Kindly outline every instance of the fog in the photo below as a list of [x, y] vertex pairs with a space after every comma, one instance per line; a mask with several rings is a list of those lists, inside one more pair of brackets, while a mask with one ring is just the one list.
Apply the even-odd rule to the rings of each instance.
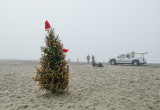
[[55, 30], [56, 34], [59, 34], [60, 38], [63, 43], [65, 48], [69, 49], [69, 52], [67, 54], [67, 59], [70, 58], [72, 62], [77, 60], [77, 57], [81, 61], [86, 61], [86, 55], [94, 55], [97, 62], [108, 62], [109, 58], [115, 57], [119, 55], [119, 54], [128, 53], [132, 51], [139, 52], [149, 52], [146, 56], [147, 62], [152, 63], [160, 63], [160, 48], [159, 44], [160, 38], [160, 6], [159, 8], [160, 2], [159, 0], [1, 0], [0, 7], [0, 59], [7, 59], [30, 60], [38, 60], [41, 56], [41, 50], [40, 46], [45, 46], [44, 39], [47, 32], [45, 30], [45, 21], [48, 20], [50, 24]]

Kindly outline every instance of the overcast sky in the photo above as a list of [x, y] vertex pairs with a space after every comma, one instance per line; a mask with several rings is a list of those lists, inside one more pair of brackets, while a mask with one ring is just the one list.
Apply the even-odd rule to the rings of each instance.
[[115, 57], [123, 53], [127, 53], [132, 51], [139, 52], [149, 52], [146, 56], [148, 62], [160, 62], [160, 0], [1, 0], [0, 3], [0, 59], [15, 59], [34, 60], [38, 60], [41, 56], [41, 50], [40, 46], [45, 46], [44, 39], [46, 34], [45, 29], [45, 20], [48, 20], [52, 27], [55, 28], [55, 32], [59, 35], [63, 43], [65, 48], [69, 49], [69, 52], [67, 54], [67, 60], [69, 57], [72, 61], [76, 61], [77, 57], [78, 57], [80, 61], [86, 61], [86, 55], [95, 55], [96, 60], [97, 62], [102, 61], [107, 62], [109, 58]]

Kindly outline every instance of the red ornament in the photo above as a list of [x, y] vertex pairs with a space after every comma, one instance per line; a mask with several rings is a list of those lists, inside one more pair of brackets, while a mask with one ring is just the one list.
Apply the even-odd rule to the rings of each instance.
[[62, 60], [60, 65], [61, 67], [62, 65]]
[[45, 31], [47, 31], [51, 29], [51, 27], [48, 21], [46, 19], [45, 26]]
[[63, 49], [63, 52], [66, 53], [70, 50], [68, 49]]

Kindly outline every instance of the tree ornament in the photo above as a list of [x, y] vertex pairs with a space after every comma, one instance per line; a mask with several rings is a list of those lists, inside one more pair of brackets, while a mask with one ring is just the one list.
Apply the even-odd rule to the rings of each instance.
[[70, 50], [68, 49], [63, 49], [63, 52], [66, 53]]
[[62, 60], [60, 65], [61, 67], [62, 65]]

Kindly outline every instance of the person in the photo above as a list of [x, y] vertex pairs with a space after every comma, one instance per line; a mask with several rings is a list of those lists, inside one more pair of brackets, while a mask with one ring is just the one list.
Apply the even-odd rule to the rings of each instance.
[[97, 65], [95, 60], [93, 60], [92, 63], [93, 67], [95, 67]]
[[79, 62], [79, 59], [77, 57], [77, 62]]
[[96, 67], [94, 66], [96, 66], [95, 58], [93, 54], [92, 57], [92, 66]]
[[92, 55], [92, 61], [96, 60], [95, 59], [94, 55]]
[[102, 63], [100, 61], [98, 64], [98, 67], [104, 67]]
[[90, 57], [88, 53], [87, 59], [86, 57], [88, 64], [90, 61]]

